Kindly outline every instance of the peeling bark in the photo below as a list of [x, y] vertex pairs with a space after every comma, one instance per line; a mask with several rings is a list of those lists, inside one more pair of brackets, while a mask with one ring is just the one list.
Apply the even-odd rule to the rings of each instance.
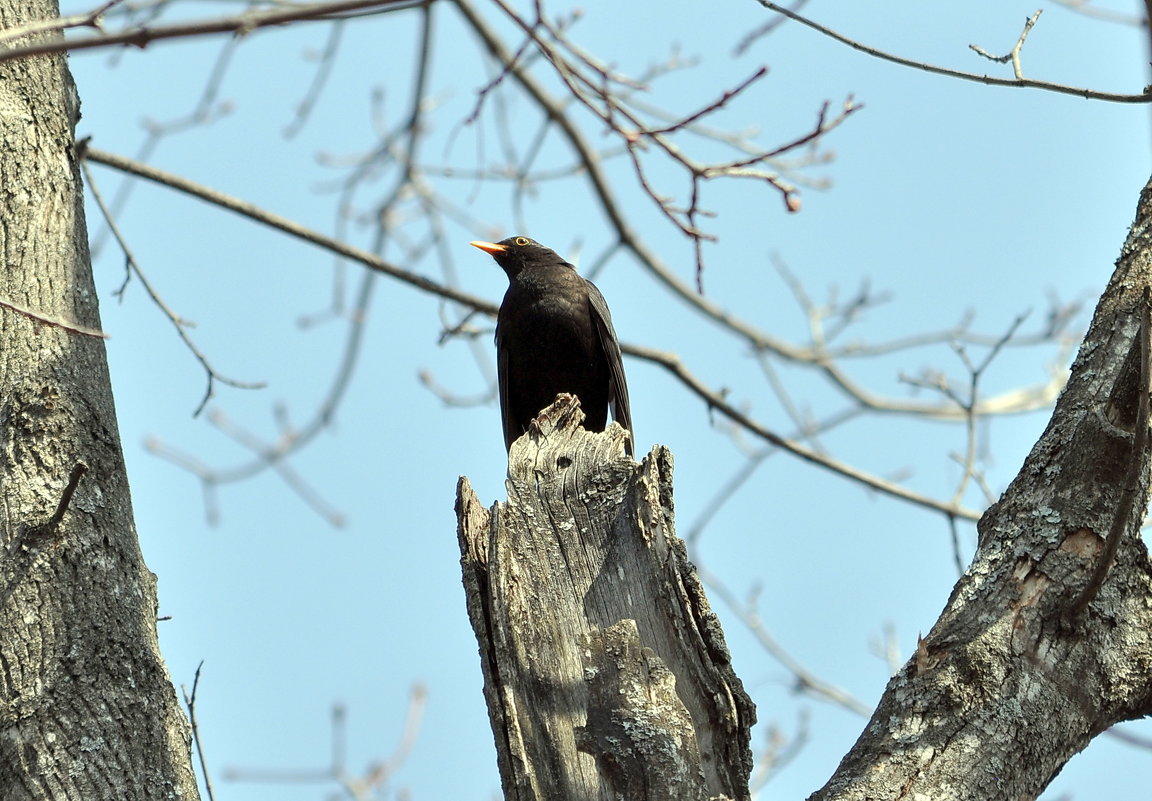
[[598, 435], [578, 427], [583, 416], [574, 397], [562, 396], [512, 448], [509, 458], [508, 502], [485, 510], [463, 477], [458, 488], [457, 507], [462, 564], [470, 617], [480, 645], [485, 688], [506, 800], [554, 799], [747, 798], [751, 758], [749, 739], [755, 711], [732, 667], [722, 633], [674, 529], [671, 454], [659, 446], [638, 465], [622, 454], [626, 433], [617, 425]]

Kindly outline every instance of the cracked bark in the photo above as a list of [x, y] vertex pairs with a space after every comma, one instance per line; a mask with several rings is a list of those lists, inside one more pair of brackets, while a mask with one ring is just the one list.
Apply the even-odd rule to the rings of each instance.
[[[1146, 292], [1152, 281], [1152, 181], [1142, 191], [1135, 220], [1049, 424], [1002, 498], [987, 511], [979, 523], [979, 545], [972, 564], [956, 585], [941, 616], [903, 669], [890, 681], [874, 715], [827, 785], [810, 797], [815, 801], [906, 799], [1025, 799], [1037, 797], [1064, 765], [1096, 735], [1119, 721], [1141, 717], [1152, 711], [1152, 566], [1139, 532], [1149, 497], [1149, 456], [1146, 436], [1136, 436], [1140, 392], [1146, 392], [1149, 367], [1140, 354]], [[1101, 558], [1108, 533], [1117, 522], [1121, 533], [1114, 561], [1098, 591], [1080, 612], [1073, 608]]]
[[747, 798], [751, 759], [749, 736], [755, 710], [732, 668], [722, 632], [674, 530], [671, 453], [659, 446], [638, 465], [622, 454], [626, 433], [615, 424], [601, 435], [578, 428], [583, 416], [574, 397], [563, 396], [541, 414], [535, 429], [514, 444], [509, 456], [508, 501], [485, 510], [463, 477], [457, 493], [458, 530], [469, 613], [479, 644], [488, 705], [505, 796], [509, 801], [676, 798], [680, 799]]
[[[73, 134], [79, 107], [63, 56], [43, 56], [0, 63], [0, 423], [0, 796], [4, 801], [198, 798], [191, 767], [188, 728], [160, 655], [156, 637], [154, 576], [145, 568], [136, 540], [103, 343], [91, 273]], [[58, 16], [56, 5], [46, 0], [0, 0], [0, 29]]]

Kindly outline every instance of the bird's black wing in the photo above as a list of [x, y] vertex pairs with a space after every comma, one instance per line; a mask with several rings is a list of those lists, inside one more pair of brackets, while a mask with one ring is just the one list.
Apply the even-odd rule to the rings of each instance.
[[[609, 367], [609, 398], [613, 419], [632, 434], [633, 432], [628, 391], [618, 340], [612, 322], [611, 315], [604, 297], [593, 283], [585, 279], [588, 289], [588, 296], [593, 319], [601, 347]], [[627, 455], [633, 455], [633, 435], [626, 444]]]
[[512, 410], [509, 395], [509, 382], [508, 378], [509, 366], [508, 348], [501, 343], [501, 328], [498, 322], [496, 329], [495, 338], [497, 353], [498, 383], [498, 391], [506, 449], [510, 450], [511, 444], [523, 433], [519, 428]]

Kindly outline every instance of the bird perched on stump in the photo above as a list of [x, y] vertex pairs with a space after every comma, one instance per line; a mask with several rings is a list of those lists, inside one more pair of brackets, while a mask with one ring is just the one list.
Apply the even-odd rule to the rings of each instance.
[[[524, 236], [514, 236], [495, 243], [475, 240], [469, 244], [490, 254], [506, 273], [510, 283], [498, 313], [496, 335], [499, 393], [505, 442], [507, 448], [528, 429], [530, 422], [562, 392], [577, 395], [585, 415], [584, 428], [598, 432], [605, 429], [609, 405], [615, 421], [632, 433], [629, 399], [620, 350], [606, 301], [597, 287], [555, 252]], [[632, 440], [626, 443], [627, 454], [633, 455]]]

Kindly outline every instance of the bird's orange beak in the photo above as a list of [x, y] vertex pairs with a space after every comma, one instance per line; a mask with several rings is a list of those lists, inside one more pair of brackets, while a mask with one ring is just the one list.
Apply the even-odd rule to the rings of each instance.
[[472, 241], [469, 244], [491, 255], [495, 255], [507, 251], [507, 247], [499, 244], [483, 241]]

